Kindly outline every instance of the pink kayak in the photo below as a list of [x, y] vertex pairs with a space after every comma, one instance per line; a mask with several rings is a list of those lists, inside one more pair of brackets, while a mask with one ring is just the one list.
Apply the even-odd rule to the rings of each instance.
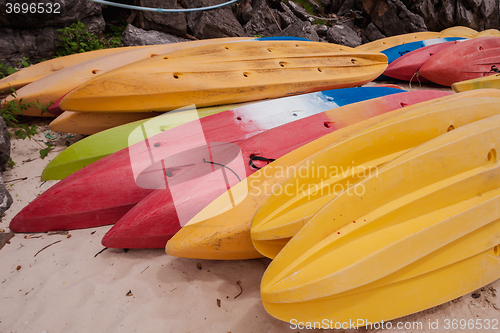
[[[305, 144], [336, 130], [374, 116], [409, 105], [444, 96], [451, 93], [439, 91], [414, 91], [381, 97], [373, 100], [361, 102], [312, 116], [275, 128], [243, 141], [237, 142], [237, 146], [228, 144], [223, 150], [224, 143], [216, 143], [221, 151], [213, 154], [211, 160], [207, 155], [207, 149], [201, 146], [198, 152], [192, 151], [177, 159], [177, 167], [170, 159], [162, 165], [157, 165], [155, 170], [147, 170], [152, 173], [157, 172], [154, 178], [159, 182], [154, 185], [160, 186], [163, 182], [163, 189], [157, 189], [134, 207], [103, 237], [102, 244], [107, 247], [122, 248], [164, 248], [167, 241], [184, 225], [207, 205], [237, 183], [268, 163]], [[211, 172], [202, 172], [203, 167], [207, 168], [209, 164], [218, 166]], [[228, 202], [233, 199], [228, 196]], [[177, 175], [179, 180], [175, 181]]]
[[431, 82], [419, 75], [419, 69], [432, 57], [441, 51], [455, 44], [459, 43], [459, 41], [451, 41], [445, 43], [430, 45], [413, 51], [398, 58], [388, 65], [387, 69], [385, 70], [383, 74], [389, 77], [405, 81], [420, 82]]
[[484, 37], [482, 38], [475, 38], [461, 42], [451, 46], [440, 52], [427, 61], [421, 68], [419, 72], [425, 78], [435, 83], [446, 86], [450, 86], [456, 82], [477, 78], [499, 73], [500, 71], [500, 37]]

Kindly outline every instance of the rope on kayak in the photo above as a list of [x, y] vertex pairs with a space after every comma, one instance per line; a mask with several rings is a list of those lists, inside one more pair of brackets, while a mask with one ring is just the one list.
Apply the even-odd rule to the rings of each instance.
[[253, 168], [257, 169], [261, 169], [262, 168], [257, 166], [252, 162], [255, 161], [262, 161], [269, 162], [265, 165], [267, 165], [272, 162], [276, 160], [259, 156], [253, 155], [251, 157], [250, 155], [249, 165]]
[[173, 9], [155, 8], [136, 6], [129, 5], [112, 2], [108, 1], [100, 0], [88, 0], [98, 3], [106, 5], [124, 8], [136, 10], [167, 13], [186, 12], [202, 11], [216, 9], [234, 3], [239, 0], [231, 0], [227, 2], [221, 4], [204, 7], [197, 8], [179, 9]]
[[415, 77], [419, 83], [420, 88], [421, 87], [421, 83], [419, 79], [420, 74], [418, 70], [416, 73], [414, 73], [410, 79], [409, 84], [410, 89], [412, 89], [412, 84], [414, 76]]
[[216, 165], [221, 166], [228, 169], [229, 170], [239, 179], [237, 180], [241, 182], [241, 180], [235, 171], [234, 171], [230, 168], [222, 164], [214, 162], [208, 161], [207, 162], [204, 158], [203, 161], [204, 163], [208, 163]]
[[[69, 134], [62, 135], [62, 133], [49, 131], [46, 133], [42, 130], [40, 128], [40, 132], [44, 135], [46, 139], [51, 140], [56, 140], [62, 138], [68, 139], [71, 138], [75, 137], [75, 134]], [[51, 134], [52, 133], [57, 133], [61, 135], [58, 135], [60, 136]]]

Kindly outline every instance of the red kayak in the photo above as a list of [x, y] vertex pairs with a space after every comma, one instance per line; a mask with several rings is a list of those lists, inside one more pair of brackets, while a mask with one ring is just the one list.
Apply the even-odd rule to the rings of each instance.
[[[365, 87], [332, 90], [288, 97], [252, 104], [199, 119], [176, 127], [145, 140], [148, 129], [141, 124], [128, 139], [137, 143], [97, 161], [62, 180], [38, 197], [13, 218], [10, 224], [10, 230], [17, 232], [38, 232], [84, 228], [112, 224], [116, 222], [136, 204], [157, 188], [155, 172], [150, 167], [152, 161], [162, 161], [165, 157], [188, 151], [207, 142], [237, 142], [253, 136], [275, 127], [352, 102], [390, 93], [399, 93], [399, 89]], [[196, 111], [182, 114], [191, 119], [197, 119]]]
[[422, 66], [419, 72], [425, 78], [435, 83], [446, 86], [450, 86], [456, 82], [477, 78], [494, 74], [500, 73], [500, 37], [485, 37], [481, 38], [475, 38], [463, 41], [449, 47], [435, 55]]
[[420, 68], [432, 57], [447, 48], [460, 42], [458, 40], [444, 43], [431, 45], [413, 51], [398, 58], [388, 65], [387, 69], [384, 71], [383, 75], [393, 78], [405, 81], [420, 82], [430, 82], [430, 81], [422, 77], [419, 73]]
[[[163, 175], [163, 189], [156, 190], [130, 210], [103, 238], [102, 243], [105, 247], [122, 248], [163, 248], [168, 240], [184, 225], [207, 205], [237, 183], [268, 163], [305, 144], [336, 130], [374, 116], [409, 105], [444, 96], [451, 93], [439, 91], [422, 91], [422, 90], [391, 95], [346, 106], [302, 119], [270, 130], [236, 144], [214, 143], [186, 153], [152, 167], [146, 173], [157, 173], [155, 179], [160, 180], [159, 174]], [[228, 194], [228, 203], [238, 204]], [[212, 168], [213, 172], [208, 172], [208, 168]]]

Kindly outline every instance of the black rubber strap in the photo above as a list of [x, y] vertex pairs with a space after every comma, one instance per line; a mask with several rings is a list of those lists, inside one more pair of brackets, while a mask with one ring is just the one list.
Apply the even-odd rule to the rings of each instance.
[[276, 160], [274, 159], [267, 158], [259, 156], [258, 156], [252, 155], [254, 156], [250, 156], [249, 164], [252, 168], [256, 169], [260, 169], [262, 168], [257, 166], [252, 162], [255, 161], [262, 161], [269, 162], [265, 165], [267, 165], [272, 162]]
[[489, 73], [491, 72], [500, 73], [500, 70], [495, 66], [497, 65], [492, 65], [490, 70]]

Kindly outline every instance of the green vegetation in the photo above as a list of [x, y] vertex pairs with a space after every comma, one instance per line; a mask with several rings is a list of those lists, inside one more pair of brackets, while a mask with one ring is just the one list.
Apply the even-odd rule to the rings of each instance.
[[3, 78], [16, 72], [17, 70], [17, 69], [0, 62], [0, 78]]
[[[108, 48], [122, 47], [121, 36], [127, 25], [126, 21], [123, 18], [119, 18], [114, 25], [110, 25], [106, 30], [103, 37], [100, 38], [96, 35], [88, 32], [87, 25], [81, 22], [74, 23], [70, 26], [57, 30], [61, 41], [56, 48], [56, 57], [64, 56], [79, 53]], [[15, 99], [3, 104], [0, 109], [0, 115], [4, 120], [8, 127], [14, 128], [14, 136], [18, 139], [34, 139], [42, 148], [39, 152], [43, 160], [53, 148], [52, 144], [48, 143], [44, 146], [33, 137], [38, 133], [38, 126], [31, 124], [31, 125], [20, 123], [19, 116], [23, 116], [25, 110], [32, 107], [39, 109], [44, 113], [52, 103], [48, 105], [43, 105], [38, 102], [27, 102], [22, 99], [16, 100], [16, 90], [10, 87], [11, 91], [7, 93]], [[18, 69], [32, 65], [28, 58], [23, 57], [22, 61], [16, 63], [17, 68], [5, 64], [0, 61], [0, 79], [17, 72]], [[16, 163], [11, 158], [8, 163], [9, 167], [14, 167]], [[7, 95], [2, 90], [0, 94]], [[9, 133], [9, 137], [13, 136]]]
[[[7, 163], [8, 166], [12, 168], [13, 167], [17, 164], [12, 160], [12, 159], [11, 157]], [[12, 184], [11, 185], [12, 187]]]
[[118, 47], [122, 46], [119, 32], [121, 28], [112, 27], [109, 35], [100, 40], [98, 36], [88, 32], [87, 25], [81, 22], [77, 22], [68, 27], [62, 29], [58, 29], [59, 35], [61, 42], [57, 45], [56, 54], [58, 57], [63, 56], [97, 50], [101, 49]]
[[[43, 115], [47, 110], [50, 105], [44, 105], [38, 102], [26, 102], [21, 98], [20, 100], [16, 100], [16, 93], [15, 89], [11, 88], [12, 92], [9, 94], [15, 99], [6, 102], [0, 110], [0, 115], [4, 120], [7, 126], [15, 129], [14, 136], [18, 139], [32, 139], [38, 142], [43, 149], [40, 150], [40, 155], [42, 159], [46, 157], [49, 151], [52, 150], [52, 146], [49, 142], [44, 148], [33, 136], [38, 133], [38, 126], [31, 124], [31, 125], [20, 123], [18, 117], [23, 115], [23, 111], [27, 110], [30, 106], [41, 110]], [[9, 132], [9, 137], [12, 137]], [[11, 165], [12, 167], [15, 163]]]
[[[304, 8], [307, 13], [313, 16], [317, 16], [320, 14], [316, 12], [314, 8], [308, 0], [293, 0], [294, 2], [298, 4], [303, 8]], [[330, 21], [326, 20], [315, 19], [312, 24], [316, 24], [331, 25]], [[288, 4], [288, 0], [283, 1], [287, 4]], [[320, 3], [321, 8], [324, 9], [322, 5]]]
[[0, 79], [12, 74], [18, 71], [19, 68], [23, 68], [31, 66], [31, 63], [27, 57], [23, 57], [22, 61], [15, 63], [19, 66], [16, 68], [12, 67], [1, 62], [0, 63]]
[[53, 148], [53, 145], [51, 143], [47, 143], [46, 146], [46, 148], [40, 150], [39, 152], [42, 159], [44, 159]]
[[314, 9], [314, 8], [309, 1], [305, 0], [294, 0], [294, 2], [298, 4], [305, 9], [308, 14], [312, 15], [317, 16], [317, 14]]

